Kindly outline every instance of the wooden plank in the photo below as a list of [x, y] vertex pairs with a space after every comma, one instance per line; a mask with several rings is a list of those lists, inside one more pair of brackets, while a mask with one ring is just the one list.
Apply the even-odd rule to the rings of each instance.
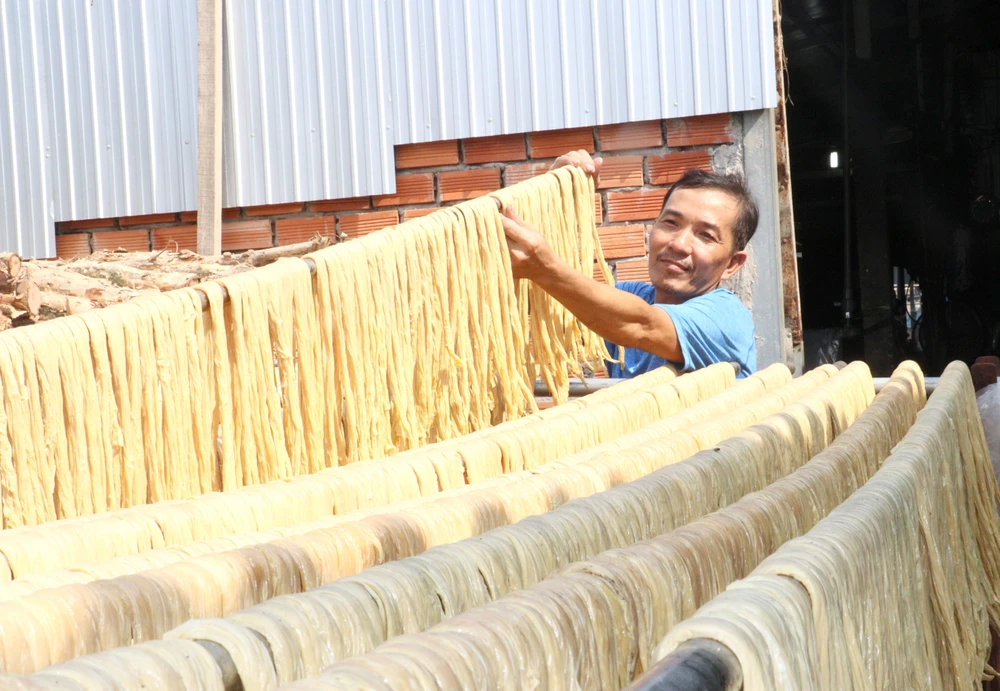
[[197, 252], [204, 256], [216, 256], [221, 254], [222, 218], [222, 118], [223, 96], [222, 92], [223, 0], [197, 0], [198, 38], [198, 199]]

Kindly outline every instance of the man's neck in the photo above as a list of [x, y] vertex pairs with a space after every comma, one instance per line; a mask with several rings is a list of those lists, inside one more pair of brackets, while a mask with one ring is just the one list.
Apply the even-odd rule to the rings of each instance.
[[720, 287], [720, 283], [708, 289], [693, 295], [682, 295], [669, 291], [665, 291], [659, 288], [655, 288], [655, 304], [663, 304], [674, 305], [681, 304], [696, 297], [710, 293]]
[[655, 304], [668, 304], [673, 305], [682, 303], [688, 299], [671, 292], [663, 291], [657, 288], [655, 291]]

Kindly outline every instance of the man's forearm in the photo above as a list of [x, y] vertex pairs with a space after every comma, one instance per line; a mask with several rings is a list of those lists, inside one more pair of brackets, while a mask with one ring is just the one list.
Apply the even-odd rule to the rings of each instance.
[[535, 282], [570, 311], [586, 326], [603, 338], [624, 347], [638, 348], [673, 361], [681, 361], [682, 355], [672, 321], [664, 311], [650, 305], [639, 297], [599, 282], [575, 270], [554, 255], [546, 264], [546, 271], [535, 276]]

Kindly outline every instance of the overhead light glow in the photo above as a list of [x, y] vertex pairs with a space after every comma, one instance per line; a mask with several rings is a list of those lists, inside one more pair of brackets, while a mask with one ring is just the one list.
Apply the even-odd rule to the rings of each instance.
[[837, 151], [832, 151], [829, 156], [829, 162], [830, 168], [834, 169], [839, 167], [839, 155]]

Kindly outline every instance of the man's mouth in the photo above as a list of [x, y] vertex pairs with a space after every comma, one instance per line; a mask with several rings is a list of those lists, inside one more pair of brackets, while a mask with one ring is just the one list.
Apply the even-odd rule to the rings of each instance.
[[682, 263], [665, 257], [661, 257], [657, 260], [666, 266], [668, 271], [675, 273], [686, 273], [689, 268]]

